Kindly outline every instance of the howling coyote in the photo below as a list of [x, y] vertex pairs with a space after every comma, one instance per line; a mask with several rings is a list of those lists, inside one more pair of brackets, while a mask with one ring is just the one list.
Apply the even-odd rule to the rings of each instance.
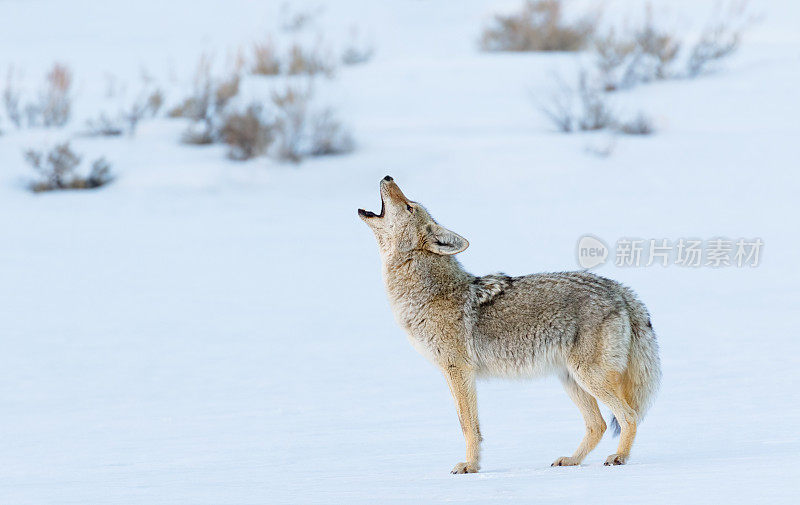
[[657, 391], [661, 376], [657, 342], [647, 310], [631, 290], [614, 281], [585, 272], [548, 273], [514, 277], [498, 274], [476, 277], [465, 271], [453, 256], [469, 247], [466, 239], [440, 226], [421, 205], [408, 199], [389, 175], [380, 182], [381, 209], [379, 215], [359, 208], [358, 213], [374, 232], [382, 259], [385, 284], [394, 315], [416, 349], [442, 370], [451, 391], [466, 441], [466, 462], [456, 464], [451, 473], [473, 473], [479, 470], [481, 435], [477, 415], [476, 377], [530, 377], [556, 373], [584, 417], [587, 432], [573, 455], [558, 458], [552, 466], [579, 465], [598, 443], [607, 428], [596, 400], [609, 406], [613, 414], [611, 425], [621, 435], [617, 451], [606, 459], [605, 465], [621, 465], [627, 461], [637, 428]]

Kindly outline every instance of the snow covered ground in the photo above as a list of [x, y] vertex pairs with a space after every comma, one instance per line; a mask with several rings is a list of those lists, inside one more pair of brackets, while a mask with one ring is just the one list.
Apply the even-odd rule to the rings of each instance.
[[[547, 92], [552, 69], [573, 66], [573, 54], [483, 54], [475, 48], [482, 24], [497, 7], [490, 2], [338, 2], [302, 4], [323, 7], [318, 29], [338, 41], [354, 24], [375, 40], [376, 58], [362, 66], [343, 68], [330, 86], [338, 109], [352, 126], [360, 146], [355, 154], [283, 165], [261, 158], [241, 165], [225, 159], [223, 147], [190, 148], [177, 142], [184, 123], [163, 119], [145, 122], [135, 138], [75, 138], [72, 145], [89, 156], [106, 155], [119, 179], [103, 190], [32, 195], [23, 188], [31, 170], [22, 162], [21, 149], [63, 139], [69, 130], [19, 131], [0, 123], [0, 464], [0, 504], [88, 503], [359, 503], [464, 502], [795, 503], [799, 494], [800, 340], [797, 330], [800, 125], [800, 5], [789, 0], [762, 0], [755, 5], [764, 19], [748, 33], [741, 51], [713, 75], [640, 87], [618, 98], [655, 116], [659, 131], [649, 138], [619, 138], [610, 157], [590, 155], [585, 147], [607, 144], [604, 134], [567, 136], [552, 132], [530, 98]], [[376, 207], [378, 179], [388, 173], [443, 224], [471, 240], [460, 260], [474, 274], [502, 270], [511, 275], [576, 268], [575, 244], [587, 232], [602, 238], [760, 237], [766, 245], [758, 268], [600, 267], [597, 272], [633, 286], [650, 308], [661, 345], [664, 377], [661, 393], [640, 429], [630, 464], [620, 467], [601, 466], [617, 443], [608, 435], [580, 468], [550, 468], [555, 457], [571, 454], [583, 434], [582, 418], [555, 380], [480, 383], [478, 404], [485, 441], [481, 474], [454, 476], [448, 473], [465, 449], [446, 382], [408, 343], [385, 302], [375, 241], [355, 209]], [[77, 105], [89, 107], [104, 73], [133, 79], [144, 65], [165, 79], [170, 71], [187, 80], [202, 50], [247, 44], [273, 27], [280, 5], [253, 1], [2, 1], [0, 5], [0, 70], [12, 63], [36, 79], [55, 59], [70, 64], [78, 81]], [[676, 24], [703, 19], [714, 3], [683, 0], [655, 3], [675, 14]], [[610, 12], [637, 11], [639, 1], [608, 1]]]

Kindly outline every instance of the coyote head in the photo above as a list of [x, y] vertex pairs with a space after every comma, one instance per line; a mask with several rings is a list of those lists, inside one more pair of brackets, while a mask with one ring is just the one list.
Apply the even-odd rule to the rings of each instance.
[[465, 238], [437, 224], [423, 206], [408, 199], [389, 175], [380, 180], [381, 209], [379, 214], [358, 208], [359, 217], [370, 226], [375, 235], [382, 254], [386, 255], [424, 251], [440, 255], [451, 255], [461, 252], [467, 248], [469, 244]]

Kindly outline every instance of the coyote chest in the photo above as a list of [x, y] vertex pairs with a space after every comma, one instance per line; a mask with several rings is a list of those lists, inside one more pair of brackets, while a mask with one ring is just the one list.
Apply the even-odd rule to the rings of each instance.
[[463, 317], [463, 312], [459, 306], [451, 300], [443, 298], [415, 296], [412, 292], [399, 293], [391, 289], [387, 282], [390, 304], [395, 317], [399, 325], [406, 331], [409, 341], [416, 351], [435, 364], [440, 364], [445, 361], [457, 350], [463, 351], [465, 341], [464, 336], [468, 329]]

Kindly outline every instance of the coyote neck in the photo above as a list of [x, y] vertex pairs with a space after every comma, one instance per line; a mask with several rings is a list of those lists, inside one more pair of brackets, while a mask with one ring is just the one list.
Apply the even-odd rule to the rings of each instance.
[[456, 259], [451, 256], [442, 256], [426, 252], [414, 251], [408, 253], [384, 257], [384, 277], [388, 295], [395, 317], [404, 329], [413, 335], [420, 336], [433, 330], [431, 324], [449, 326], [451, 330], [463, 327], [465, 307], [470, 295], [470, 285], [474, 278], [463, 269]]
[[404, 254], [397, 254], [384, 259], [384, 278], [390, 295], [394, 294], [402, 298], [419, 298], [419, 301], [427, 301], [432, 298], [453, 297], [463, 300], [463, 296], [469, 289], [469, 284], [473, 281], [473, 276], [466, 272], [455, 258], [451, 256], [443, 256], [425, 252], [414, 251]]

